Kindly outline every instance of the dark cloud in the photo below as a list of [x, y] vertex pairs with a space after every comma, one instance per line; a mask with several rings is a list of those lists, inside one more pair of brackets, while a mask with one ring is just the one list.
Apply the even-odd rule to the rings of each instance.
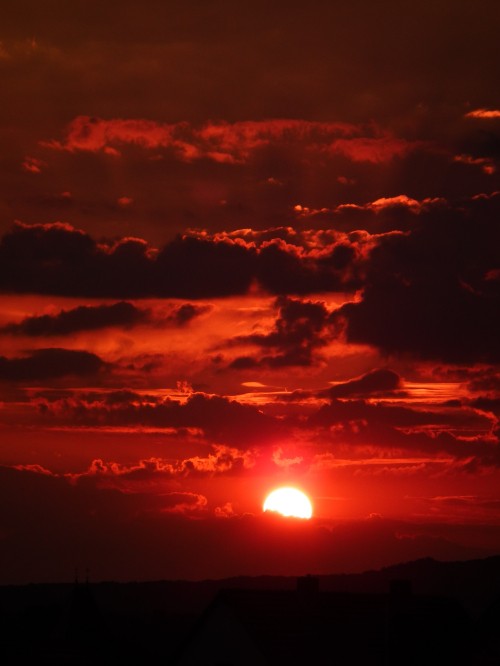
[[[332, 321], [338, 329], [343, 326], [348, 342], [371, 344], [386, 353], [401, 353], [448, 362], [497, 362], [498, 357], [500, 283], [495, 249], [500, 242], [495, 216], [499, 213], [500, 197], [484, 195], [468, 202], [461, 210], [446, 207], [428, 214], [413, 215], [419, 222], [409, 231], [371, 235], [365, 232], [342, 234], [338, 232], [277, 230], [274, 238], [259, 232], [239, 232], [210, 235], [193, 232], [173, 240], [157, 253], [143, 241], [129, 237], [113, 243], [96, 243], [91, 237], [64, 224], [18, 226], [0, 241], [0, 284], [4, 291], [50, 293], [71, 296], [130, 297], [149, 296], [197, 298], [245, 294], [256, 281], [270, 293], [295, 294], [363, 289], [362, 298], [341, 307]], [[286, 318], [303, 316], [293, 312], [299, 305], [287, 306], [275, 332], [269, 336], [254, 335], [247, 341], [268, 348], [283, 346], [282, 351], [262, 362], [270, 366], [310, 364], [313, 349], [323, 346], [327, 313], [323, 313], [323, 323], [315, 323], [318, 312], [303, 315], [311, 321], [303, 326]], [[179, 324], [194, 312], [186, 307], [173, 316]], [[236, 359], [234, 367], [251, 367], [251, 358]]]
[[0, 357], [0, 380], [21, 382], [40, 381], [72, 376], [87, 376], [96, 375], [105, 367], [105, 363], [95, 354], [86, 351], [72, 350], [57, 348], [38, 349], [23, 357], [16, 357], [12, 358]]
[[97, 243], [88, 235], [65, 224], [17, 225], [0, 240], [0, 289], [15, 293], [35, 293], [95, 297], [143, 297], [152, 296], [186, 298], [198, 298], [245, 294], [256, 279], [270, 293], [308, 293], [312, 291], [347, 290], [360, 286], [359, 271], [373, 242], [368, 234], [355, 234], [351, 237], [341, 234], [294, 234], [289, 230], [280, 230], [291, 242], [286, 243], [279, 239], [280, 229], [272, 241], [267, 241], [265, 235], [223, 234], [213, 236], [194, 232], [177, 237], [157, 253], [139, 238], [124, 238], [117, 242]]
[[313, 364], [315, 360], [314, 355], [332, 339], [331, 314], [323, 302], [305, 301], [283, 297], [279, 297], [276, 302], [279, 313], [273, 329], [270, 333], [262, 334], [258, 333], [234, 339], [230, 344], [252, 344], [272, 351], [273, 355], [264, 355], [257, 360], [250, 357], [240, 357], [234, 360], [229, 366], [234, 369], [245, 369], [258, 365], [276, 368], [291, 366], [308, 366]]
[[70, 390], [38, 390], [33, 395], [34, 398], [40, 398], [45, 402], [50, 403], [75, 398], [83, 404], [110, 405], [149, 404], [155, 404], [161, 402], [161, 397], [155, 395], [144, 393], [138, 393], [132, 390], [126, 389], [106, 391], [78, 391], [76, 394]]
[[17, 293], [29, 292], [70, 296], [109, 297], [118, 296], [143, 296], [152, 291], [151, 285], [152, 277], [148, 248], [144, 241], [126, 238], [113, 245], [99, 245], [85, 233], [74, 229], [66, 224], [57, 223], [48, 225], [18, 225], [1, 239], [0, 246], [0, 283], [2, 290]]
[[362, 376], [362, 377], [338, 384], [327, 391], [332, 398], [361, 397], [367, 395], [385, 395], [390, 394], [402, 388], [402, 381], [400, 376], [395, 372], [389, 369], [376, 369]]
[[269, 292], [277, 294], [306, 294], [327, 291], [348, 291], [361, 287], [360, 271], [363, 261], [358, 243], [347, 238], [342, 242], [334, 243], [321, 254], [312, 254], [308, 256], [298, 252], [291, 246], [276, 240], [263, 246], [258, 255], [256, 278]]
[[[336, 458], [340, 459], [338, 465], [342, 467], [342, 460], [347, 455], [355, 460], [350, 465], [363, 465], [363, 460], [373, 455], [379, 470], [385, 466], [389, 474], [400, 466], [416, 465], [422, 468], [429, 464], [439, 464], [443, 469], [452, 472], [465, 472], [473, 475], [480, 471], [498, 469], [500, 465], [498, 446], [498, 435], [494, 432], [468, 439], [448, 431], [444, 425], [442, 430], [437, 427], [427, 430], [423, 428], [399, 428], [379, 420], [371, 422], [364, 421], [340, 422], [328, 425], [324, 424], [328, 429], [320, 433], [317, 443], [328, 447], [331, 460], [326, 461], [325, 468], [330, 469], [335, 465]], [[425, 456], [427, 461], [412, 461], [412, 456]], [[400, 457], [398, 466], [394, 462], [394, 457]], [[321, 456], [318, 465], [322, 467]], [[387, 455], [387, 463], [382, 462]]]
[[[470, 401], [470, 405], [474, 408], [488, 413], [495, 414], [500, 422], [500, 397], [494, 398], [483, 397], [479, 397]], [[497, 430], [497, 436], [499, 433], [498, 428]]]
[[184, 326], [197, 317], [209, 311], [210, 307], [196, 305], [189, 303], [185, 303], [174, 308], [167, 318], [167, 322], [171, 323], [178, 326]]
[[128, 328], [140, 323], [144, 323], [150, 320], [152, 314], [147, 310], [141, 309], [128, 302], [120, 302], [110, 305], [88, 306], [80, 306], [71, 310], [64, 310], [54, 315], [45, 315], [29, 317], [16, 324], [9, 324], [3, 328], [3, 332], [17, 335], [38, 336], [51, 336], [68, 335], [79, 331], [92, 330], [118, 326]]
[[158, 255], [155, 265], [158, 282], [155, 290], [161, 295], [183, 297], [198, 297], [223, 296], [247, 293], [255, 272], [255, 253], [252, 248], [230, 241], [214, 242], [208, 239], [187, 236], [183, 238], [179, 238], [166, 245]]
[[209, 306], [200, 306], [188, 303], [171, 306], [166, 313], [157, 315], [151, 310], [138, 307], [131, 303], [122, 301], [111, 305], [82, 306], [69, 310], [63, 310], [56, 314], [27, 317], [18, 323], [12, 323], [5, 326], [0, 331], [9, 334], [36, 337], [64, 336], [83, 331], [96, 330], [114, 327], [119, 327], [127, 329], [142, 324], [153, 324], [163, 326], [184, 326], [197, 317], [209, 310]]
[[491, 396], [500, 395], [500, 373], [494, 368], [489, 369], [484, 369], [479, 373], [471, 378], [468, 384], [469, 389], [474, 392], [486, 394]]
[[344, 400], [333, 398], [330, 404], [322, 406], [317, 413], [310, 417], [310, 423], [314, 425], [328, 426], [340, 423], [358, 422], [370, 424], [384, 424], [397, 428], [418, 428], [424, 426], [440, 429], [450, 429], [464, 427], [471, 428], [475, 427], [484, 430], [490, 430], [493, 422], [485, 414], [472, 409], [459, 406], [454, 409], [415, 409], [410, 406], [404, 406], [381, 403], [373, 403], [363, 400]]
[[499, 264], [495, 249], [500, 241], [498, 225], [488, 202], [489, 213], [482, 209], [483, 201], [479, 200], [465, 213], [456, 212], [432, 221], [424, 220], [421, 226], [408, 234], [387, 236], [371, 253], [362, 300], [347, 304], [338, 311], [339, 318], [345, 320], [347, 341], [372, 344], [386, 353], [395, 354], [407, 353], [417, 357], [440, 360], [451, 363], [494, 362], [500, 361], [498, 341], [500, 334], [500, 283], [491, 271]]
[[82, 426], [140, 426], [162, 428], [199, 428], [213, 441], [227, 443], [236, 447], [252, 445], [265, 446], [283, 433], [284, 427], [276, 418], [266, 415], [254, 406], [243, 404], [225, 397], [200, 393], [191, 394], [184, 403], [168, 398], [161, 401], [133, 393], [113, 392], [108, 396], [95, 393], [82, 394], [76, 397], [49, 402], [42, 399], [41, 413], [45, 423], [64, 423]]

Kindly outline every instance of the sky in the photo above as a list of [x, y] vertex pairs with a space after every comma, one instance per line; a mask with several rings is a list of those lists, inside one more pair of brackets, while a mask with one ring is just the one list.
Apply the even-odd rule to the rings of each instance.
[[[71, 581], [75, 567], [89, 569], [93, 580], [204, 579], [240, 575], [354, 572], [418, 558], [463, 559], [500, 553], [500, 251], [500, 59], [498, 54], [499, 6], [496, 1], [369, 2], [193, 1], [3, 0], [0, 17], [0, 331], [0, 583]], [[305, 491], [315, 508], [311, 521], [262, 513], [265, 496], [280, 485]]]

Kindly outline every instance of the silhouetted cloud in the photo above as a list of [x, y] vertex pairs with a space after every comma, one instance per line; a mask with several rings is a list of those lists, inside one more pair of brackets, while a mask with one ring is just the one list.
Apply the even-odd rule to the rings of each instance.
[[358, 378], [345, 382], [337, 384], [327, 391], [332, 398], [361, 397], [368, 395], [389, 395], [395, 391], [402, 388], [402, 381], [399, 375], [394, 371], [387, 369], [376, 369]]
[[167, 322], [179, 326], [184, 326], [197, 317], [209, 311], [210, 307], [209, 306], [197, 305], [189, 303], [184, 303], [173, 308], [171, 312], [166, 319]]
[[54, 315], [44, 315], [28, 317], [17, 323], [4, 326], [3, 331], [11, 334], [32, 336], [34, 337], [68, 335], [79, 331], [92, 330], [118, 326], [128, 328], [149, 321], [151, 316], [150, 311], [138, 308], [129, 302], [121, 302], [110, 305], [90, 306], [80, 306], [71, 310], [64, 310]]
[[338, 312], [339, 321], [344, 320], [347, 341], [372, 344], [386, 353], [408, 353], [420, 358], [437, 359], [452, 363], [495, 362], [500, 359], [498, 341], [500, 330], [500, 282], [488, 272], [498, 264], [494, 249], [498, 242], [498, 229], [493, 217], [486, 216], [479, 206], [473, 216], [457, 214], [437, 220], [432, 224], [425, 224], [408, 234], [388, 236], [371, 253], [362, 300], [344, 305]]
[[145, 297], [149, 296], [195, 298], [245, 294], [255, 280], [272, 293], [308, 293], [329, 290], [349, 290], [361, 286], [359, 275], [370, 249], [379, 241], [367, 234], [294, 233], [286, 229], [251, 235], [244, 233], [210, 235], [193, 232], [177, 237], [158, 252], [149, 247], [145, 241], [135, 238], [124, 238], [116, 242], [96, 243], [89, 235], [66, 224], [55, 223], [42, 225], [17, 225], [0, 240], [0, 288], [15, 293], [37, 293], [94, 297]]
[[208, 311], [211, 307], [186, 303], [167, 307], [160, 315], [149, 309], [140, 308], [131, 303], [123, 301], [109, 305], [82, 306], [69, 310], [63, 310], [58, 313], [27, 317], [18, 323], [7, 324], [0, 331], [9, 334], [36, 337], [45, 337], [71, 335], [80, 331], [88, 331], [114, 327], [128, 329], [138, 325], [145, 324], [183, 327], [195, 318]]
[[195, 298], [240, 294], [248, 292], [255, 270], [255, 251], [250, 247], [228, 240], [217, 242], [207, 238], [191, 236], [178, 238], [165, 246], [159, 253], [155, 263], [157, 281], [155, 289], [159, 295]]
[[369, 424], [384, 424], [397, 428], [418, 429], [423, 426], [431, 426], [436, 429], [451, 429], [462, 426], [477, 427], [487, 430], [492, 427], [492, 419], [485, 414], [473, 409], [458, 407], [454, 409], [415, 409], [410, 406], [393, 405], [384, 403], [372, 403], [365, 400], [348, 400], [332, 398], [330, 404], [322, 406], [317, 413], [310, 417], [310, 423], [319, 425], [327, 426], [339, 423], [352, 423], [357, 422]]
[[55, 379], [68, 376], [83, 376], [96, 375], [106, 364], [95, 354], [91, 352], [56, 348], [34, 350], [28, 356], [10, 358], [0, 357], [0, 380], [7, 381], [21, 381], [19, 382]]
[[46, 424], [57, 423], [64, 423], [76, 426], [104, 426], [113, 427], [140, 426], [160, 428], [188, 428], [201, 429], [212, 441], [227, 443], [239, 448], [251, 445], [264, 446], [271, 442], [284, 431], [284, 426], [275, 418], [265, 414], [254, 406], [244, 404], [226, 397], [201, 393], [192, 393], [184, 403], [170, 398], [161, 399], [142, 396], [133, 392], [112, 392], [108, 395], [96, 393], [84, 393], [51, 401], [42, 397], [42, 415]]
[[479, 373], [471, 378], [468, 384], [469, 389], [474, 392], [480, 392], [489, 395], [500, 395], [500, 373], [494, 368], [489, 369], [484, 369]]
[[333, 336], [331, 313], [323, 302], [306, 301], [284, 297], [279, 297], [276, 302], [279, 313], [272, 331], [264, 334], [258, 333], [233, 339], [230, 344], [251, 344], [274, 351], [273, 355], [265, 355], [256, 360], [249, 357], [237, 357], [229, 366], [234, 369], [245, 369], [258, 365], [268, 366], [274, 368], [290, 366], [308, 366], [314, 363], [314, 353], [329, 343]]

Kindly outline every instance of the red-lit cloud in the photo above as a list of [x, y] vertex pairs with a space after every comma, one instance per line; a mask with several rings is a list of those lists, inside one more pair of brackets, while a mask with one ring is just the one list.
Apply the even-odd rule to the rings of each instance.
[[188, 122], [165, 124], [143, 119], [105, 119], [80, 116], [73, 120], [67, 129], [64, 141], [44, 142], [45, 146], [56, 150], [102, 152], [119, 158], [121, 146], [137, 145], [145, 149], [171, 149], [179, 160], [190, 162], [194, 160], [207, 159], [226, 164], [236, 164], [245, 162], [253, 152], [260, 150], [271, 144], [285, 145], [298, 141], [304, 145], [305, 150], [316, 152], [324, 150], [342, 155], [356, 162], [382, 163], [405, 155], [419, 144], [382, 134], [377, 128], [369, 127], [364, 128], [345, 123], [277, 119], [260, 121], [243, 121], [232, 123], [208, 123], [200, 127], [194, 127]]
[[466, 116], [468, 118], [491, 119], [496, 119], [500, 118], [500, 110], [494, 109], [490, 109], [482, 108], [480, 109], [476, 109], [467, 113]]
[[382, 136], [373, 138], [367, 137], [348, 139], [336, 139], [328, 148], [334, 153], [340, 153], [355, 162], [370, 162], [376, 164], [388, 162], [395, 158], [405, 156], [419, 145], [403, 139]]

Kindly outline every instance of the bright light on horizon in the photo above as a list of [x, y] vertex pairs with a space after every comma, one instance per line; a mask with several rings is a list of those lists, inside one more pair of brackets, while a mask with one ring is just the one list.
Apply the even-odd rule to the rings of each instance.
[[266, 498], [263, 507], [263, 512], [271, 511], [279, 513], [284, 516], [289, 517], [295, 517], [305, 519], [311, 519], [313, 512], [312, 504], [306, 494], [293, 487], [282, 487], [271, 492]]

